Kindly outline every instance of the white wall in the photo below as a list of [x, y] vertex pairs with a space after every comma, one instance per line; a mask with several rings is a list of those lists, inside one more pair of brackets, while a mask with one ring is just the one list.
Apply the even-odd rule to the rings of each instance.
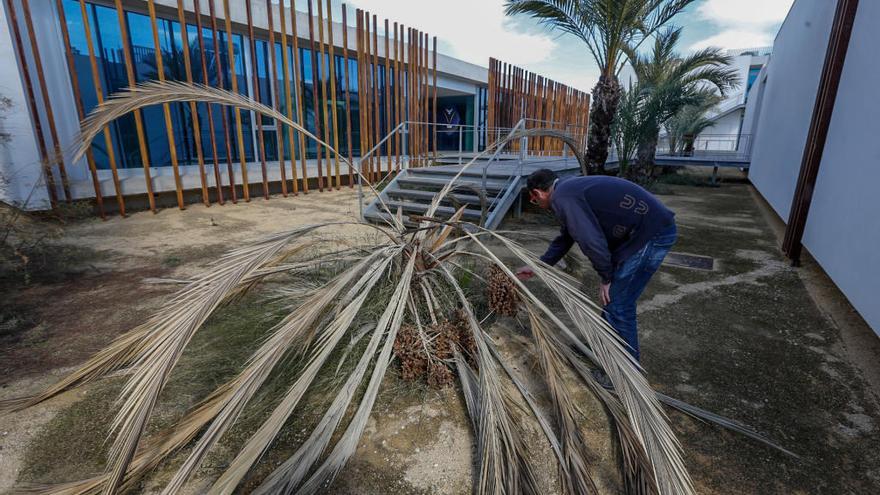
[[[880, 69], [876, 63], [876, 52], [880, 42], [880, 33], [876, 28], [880, 20], [880, 2], [860, 2], [810, 209], [803, 244], [874, 330], [880, 334], [880, 306], [877, 302], [880, 289], [880, 210], [876, 200], [880, 176], [880, 125], [877, 119], [880, 109], [880, 96], [877, 91]], [[835, 4], [824, 0], [797, 0], [779, 33], [768, 69], [766, 87], [757, 121], [758, 132], [750, 172], [752, 182], [783, 219], [787, 221], [814, 104]]]
[[794, 3], [775, 40], [773, 53], [767, 69], [767, 82], [764, 90], [763, 105], [757, 124], [762, 133], [753, 143], [750, 179], [779, 215], [787, 220], [798, 174], [831, 26], [835, 4], [826, 0], [799, 0]]

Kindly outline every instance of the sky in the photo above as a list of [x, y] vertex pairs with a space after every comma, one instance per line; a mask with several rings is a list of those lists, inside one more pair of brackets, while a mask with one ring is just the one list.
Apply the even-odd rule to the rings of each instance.
[[[382, 18], [387, 18], [438, 36], [439, 52], [486, 67], [491, 56], [585, 91], [590, 91], [598, 78], [598, 70], [583, 42], [571, 35], [559, 35], [526, 16], [508, 17], [504, 15], [504, 0], [445, 0], [441, 2], [422, 0], [348, 0], [349, 7], [366, 9]], [[727, 49], [755, 47], [772, 45], [773, 39], [794, 0], [697, 0], [670, 22], [683, 28], [679, 50], [683, 52], [713, 46]]]

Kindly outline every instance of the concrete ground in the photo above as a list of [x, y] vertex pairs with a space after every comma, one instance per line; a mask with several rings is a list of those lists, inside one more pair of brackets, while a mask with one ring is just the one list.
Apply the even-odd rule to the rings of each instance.
[[[880, 494], [880, 359], [880, 342], [814, 264], [793, 270], [778, 252], [778, 223], [746, 184], [717, 187], [665, 186], [661, 199], [677, 213], [680, 237], [674, 251], [715, 257], [716, 269], [710, 272], [663, 266], [640, 301], [643, 360], [650, 380], [660, 391], [743, 422], [802, 456], [794, 460], [752, 441], [672, 412], [670, 417], [685, 449], [687, 463], [700, 494]], [[207, 208], [195, 204], [184, 211], [139, 212], [126, 219], [76, 221], [65, 225], [58, 246], [79, 246], [65, 276], [43, 279], [5, 293], [4, 321], [20, 321], [14, 332], [0, 333], [1, 397], [19, 396], [51, 382], [116, 336], [143, 319], [165, 299], [173, 287], [143, 283], [149, 277], [185, 278], [227, 249], [256, 236], [299, 224], [351, 217], [356, 213], [352, 190]], [[437, 392], [403, 383], [391, 377], [382, 391], [358, 452], [332, 489], [336, 493], [469, 493], [472, 474], [472, 437], [462, 404], [454, 390]], [[33, 409], [0, 418], [0, 493], [21, 482], [60, 482], [100, 472], [103, 463], [104, 437], [119, 383], [104, 383], [66, 394]], [[201, 353], [182, 363], [184, 382], [172, 384], [178, 395], [176, 409], [190, 404], [233, 369], [235, 358], [245, 358], [269, 322], [259, 305], [244, 302], [239, 309], [228, 308], [210, 322], [211, 333], [222, 337], [223, 361], [210, 354], [210, 339], [198, 344]], [[598, 482], [604, 493], [616, 493], [613, 460], [603, 437], [605, 420], [586, 407], [587, 441], [596, 449]], [[509, 218], [501, 228], [523, 230], [553, 237], [554, 221], [541, 212], [527, 212], [520, 218]], [[309, 432], [298, 421], [285, 430], [279, 443], [293, 446]], [[224, 462], [212, 458], [201, 482], [209, 479]], [[269, 453], [262, 469], [268, 469], [284, 455]], [[592, 291], [598, 281], [587, 273], [585, 288]], [[151, 493], [167, 472], [144, 486]], [[541, 252], [545, 243], [534, 241], [528, 247]], [[189, 489], [196, 493], [203, 486], [198, 479]]]

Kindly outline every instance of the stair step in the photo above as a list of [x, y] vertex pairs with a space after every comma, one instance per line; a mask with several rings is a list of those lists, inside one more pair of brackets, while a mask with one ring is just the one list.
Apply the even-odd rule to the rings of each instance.
[[[385, 220], [392, 221], [390, 216], [386, 212], [379, 210], [381, 211], [369, 211], [364, 213], [365, 219], [371, 220], [376, 223], [384, 224]], [[417, 223], [410, 221], [405, 214], [403, 217], [403, 222], [406, 227], [416, 227], [419, 225]]]
[[[397, 182], [400, 186], [427, 187], [434, 188], [438, 190], [442, 188], [449, 182], [449, 178], [433, 178], [408, 176], [398, 178]], [[496, 180], [486, 180], [486, 190], [496, 192], [507, 188], [509, 182], [505, 181], [503, 182]], [[456, 181], [456, 185], [469, 186], [481, 189], [483, 185], [481, 180], [462, 180], [460, 179]]]
[[[416, 168], [408, 169], [408, 174], [414, 175], [448, 176], [453, 178], [458, 172], [458, 170], [443, 169], [435, 167], [424, 167], [422, 168]], [[508, 173], [488, 170], [486, 174], [487, 179], [509, 180], [512, 175]], [[480, 167], [476, 165], [465, 170], [461, 175], [463, 177], [483, 177], [483, 173]]]
[[[395, 213], [398, 207], [402, 208], [404, 212], [420, 213], [421, 214], [426, 212], [430, 205], [428, 204], [392, 200], [386, 202], [389, 208]], [[463, 218], [478, 220], [482, 217], [481, 210], [466, 208], [463, 214]], [[457, 211], [455, 208], [441, 206], [436, 209], [437, 216], [442, 217], [449, 217]]]
[[[437, 193], [434, 191], [427, 191], [408, 189], [392, 189], [384, 191], [391, 197], [402, 198], [426, 202], [432, 202]], [[456, 199], [464, 204], [480, 205], [480, 199], [477, 195], [456, 193], [455, 194]], [[486, 197], [487, 207], [491, 207], [494, 197]], [[442, 199], [442, 203], [451, 203], [451, 199], [448, 195]]]

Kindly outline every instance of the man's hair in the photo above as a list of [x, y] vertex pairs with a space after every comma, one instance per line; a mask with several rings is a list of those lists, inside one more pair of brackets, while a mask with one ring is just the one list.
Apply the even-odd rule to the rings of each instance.
[[527, 180], [527, 190], [538, 189], [544, 191], [548, 191], [552, 186], [554, 182], [558, 177], [556, 173], [550, 169], [542, 168], [530, 174]]

